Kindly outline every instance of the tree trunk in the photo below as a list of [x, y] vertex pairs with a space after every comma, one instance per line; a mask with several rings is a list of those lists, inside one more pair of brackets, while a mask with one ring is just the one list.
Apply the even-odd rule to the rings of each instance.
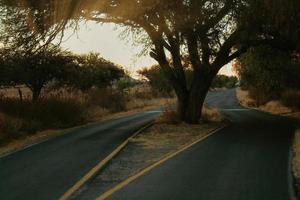
[[177, 111], [180, 118], [183, 121], [190, 124], [197, 124], [201, 118], [203, 105], [212, 80], [214, 76], [210, 75], [205, 76], [201, 74], [196, 76], [191, 88], [188, 92], [184, 93], [177, 91], [176, 92], [178, 103]]
[[18, 92], [20, 101], [22, 102], [23, 100], [23, 94], [21, 89], [19, 88], [18, 87]]
[[38, 88], [33, 88], [31, 89], [32, 93], [32, 101], [35, 102], [39, 99], [41, 93], [41, 89], [43, 88], [36, 87]]

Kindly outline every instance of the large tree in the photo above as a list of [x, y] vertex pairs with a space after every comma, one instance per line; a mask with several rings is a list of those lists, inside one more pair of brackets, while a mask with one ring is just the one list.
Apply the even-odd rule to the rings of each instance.
[[[201, 116], [202, 106], [211, 82], [222, 66], [239, 56], [251, 46], [263, 43], [268, 43], [281, 48], [293, 49], [294, 44], [286, 39], [297, 38], [299, 31], [299, 1], [295, 0], [284, 1], [280, 0], [271, 1], [253, 0], [44, 0], [43, 8], [48, 4], [48, 10], [53, 11], [49, 16], [59, 16], [53, 20], [55, 24], [61, 20], [65, 21], [82, 18], [102, 23], [115, 23], [129, 27], [136, 36], [136, 38], [150, 48], [150, 56], [156, 60], [162, 69], [166, 77], [172, 85], [178, 97], [178, 113], [182, 120], [191, 123], [197, 123]], [[188, 84], [185, 76], [183, 62], [187, 59], [193, 74], [192, 84]], [[293, 26], [286, 25], [292, 18]], [[59, 14], [63, 7], [66, 15]]]

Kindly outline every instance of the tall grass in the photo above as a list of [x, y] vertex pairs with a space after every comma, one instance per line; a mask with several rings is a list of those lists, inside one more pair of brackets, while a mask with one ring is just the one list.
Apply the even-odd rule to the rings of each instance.
[[36, 102], [33, 102], [29, 100], [19, 101], [19, 99], [11, 98], [0, 98], [0, 112], [3, 113], [1, 116], [0, 132], [8, 138], [15, 138], [24, 135], [28, 134], [32, 134], [40, 130], [52, 128], [63, 128], [72, 126], [86, 122], [86, 114], [85, 109], [83, 104], [79, 102], [72, 99], [68, 99], [52, 98], [42, 99]]

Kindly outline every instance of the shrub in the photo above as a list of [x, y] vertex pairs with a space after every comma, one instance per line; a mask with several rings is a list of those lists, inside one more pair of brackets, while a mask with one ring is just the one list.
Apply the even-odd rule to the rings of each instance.
[[104, 108], [109, 110], [113, 112], [123, 111], [126, 110], [126, 99], [124, 93], [114, 90], [110, 88], [104, 88], [102, 89], [94, 89], [90, 91], [89, 90], [89, 95], [88, 104], [91, 105], [97, 105]]
[[242, 56], [240, 60], [241, 64], [237, 71], [240, 76], [241, 80], [241, 84], [245, 87], [250, 90], [250, 96], [254, 98], [259, 106], [260, 105], [263, 104], [270, 100], [275, 100], [279, 98], [281, 93], [288, 87], [290, 87], [290, 83], [291, 74], [293, 74], [294, 68], [291, 62], [290, 54], [272, 48], [268, 46], [260, 46], [255, 48], [251, 48]]
[[157, 123], [172, 124], [176, 124], [180, 123], [180, 121], [178, 113], [171, 107], [166, 107], [163, 112], [161, 116], [159, 118], [158, 117], [156, 121]]
[[229, 88], [234, 88], [236, 85], [238, 81], [237, 77], [233, 76], [219, 75], [217, 75], [214, 79], [212, 83], [211, 88], [224, 88], [222, 87]]
[[281, 100], [283, 104], [294, 109], [299, 110], [300, 110], [300, 91], [290, 90], [289, 90], [285, 92], [281, 95]]
[[[34, 133], [39, 130], [43, 129], [52, 128], [62, 128], [71, 126], [82, 123], [84, 122], [86, 117], [85, 115], [86, 113], [83, 104], [79, 102], [74, 99], [61, 99], [57, 97], [56, 98], [52, 98], [42, 99], [36, 102], [33, 102], [29, 100], [20, 101], [17, 99], [10, 98], [12, 99], [4, 98], [0, 99], [0, 111], [7, 117], [4, 117], [5, 120], [4, 125], [3, 129], [7, 131], [11, 134], [16, 134], [19, 132]], [[10, 133], [15, 131], [16, 133]]]

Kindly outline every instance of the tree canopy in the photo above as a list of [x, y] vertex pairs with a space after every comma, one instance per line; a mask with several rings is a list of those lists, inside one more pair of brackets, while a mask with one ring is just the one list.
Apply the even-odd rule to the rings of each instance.
[[[267, 0], [141, 0], [45, 0], [39, 1], [27, 0], [28, 4], [35, 12], [29, 16], [34, 16], [34, 22], [40, 22], [42, 18], [47, 26], [43, 26], [42, 30], [50, 27], [54, 30], [63, 30], [67, 23], [82, 19], [95, 21], [99, 23], [114, 23], [129, 27], [135, 38], [149, 47], [150, 56], [158, 62], [165, 76], [172, 85], [178, 97], [178, 112], [182, 120], [191, 123], [197, 123], [201, 115], [201, 111], [204, 100], [211, 83], [221, 67], [239, 56], [252, 46], [267, 44], [289, 51], [297, 49], [299, 44], [300, 22], [300, 2], [296, 0], [290, 0], [286, 1], [280, 0], [271, 1]], [[184, 62], [186, 58], [193, 72], [191, 84], [187, 83], [184, 70]]]

